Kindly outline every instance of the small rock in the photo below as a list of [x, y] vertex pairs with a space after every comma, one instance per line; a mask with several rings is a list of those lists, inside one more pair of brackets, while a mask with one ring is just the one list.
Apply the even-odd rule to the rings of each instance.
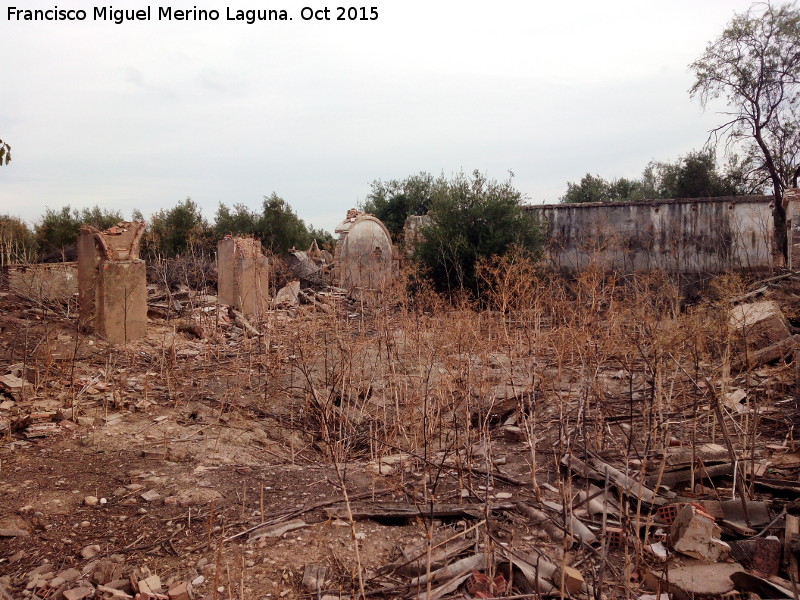
[[82, 549], [80, 553], [83, 558], [88, 559], [92, 558], [101, 552], [102, 549], [100, 545], [90, 545], [86, 546]]
[[160, 577], [157, 575], [153, 575], [138, 582], [139, 591], [143, 594], [162, 594], [162, 586]]
[[29, 532], [25, 530], [21, 529], [4, 528], [0, 528], [0, 537], [19, 537], [28, 536]]
[[103, 593], [102, 599], [107, 600], [132, 600], [134, 597], [124, 591], [120, 589], [102, 585], [98, 585], [97, 590]]
[[81, 586], [79, 587], [64, 591], [63, 594], [64, 600], [82, 600], [94, 597], [95, 591], [94, 587], [88, 586]]
[[103, 586], [107, 588], [119, 590], [125, 592], [132, 592], [132, 588], [131, 583], [129, 578], [124, 578], [122, 579], [118, 579], [108, 582]]
[[57, 578], [58, 577], [69, 583], [73, 582], [77, 580], [81, 577], [81, 573], [79, 570], [72, 568], [63, 571], [57, 574]]
[[395, 468], [392, 466], [387, 464], [371, 462], [366, 465], [366, 470], [371, 473], [377, 475], [387, 476], [392, 474], [395, 472]]
[[195, 587], [202, 585], [205, 581], [205, 576], [201, 575], [192, 580], [191, 584], [194, 588]]
[[157, 491], [153, 490], [149, 490], [139, 495], [139, 496], [147, 502], [152, 502], [160, 499], [161, 495]]
[[187, 582], [183, 581], [178, 581], [173, 584], [170, 588], [168, 592], [169, 600], [191, 600], [191, 596], [190, 596]]
[[557, 587], [561, 587], [562, 576], [564, 581], [564, 588], [561, 592], [565, 591], [572, 595], [578, 594], [584, 586], [584, 580], [581, 573], [576, 569], [570, 566], [564, 565], [563, 570], [559, 567], [553, 575], [553, 582]]
[[512, 425], [502, 426], [501, 430], [506, 440], [512, 442], [522, 442], [527, 440], [526, 435], [524, 431], [520, 428]]
[[98, 504], [99, 500], [96, 496], [93, 496], [89, 495], [91, 496], [86, 496], [84, 499], [84, 504], [87, 506], [94, 506]]

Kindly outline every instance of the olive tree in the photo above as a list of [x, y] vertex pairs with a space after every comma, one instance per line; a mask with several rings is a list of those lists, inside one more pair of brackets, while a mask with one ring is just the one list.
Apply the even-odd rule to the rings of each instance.
[[445, 292], [467, 292], [478, 294], [480, 286], [476, 273], [476, 265], [481, 258], [504, 255], [510, 251], [534, 252], [541, 247], [541, 233], [535, 213], [524, 209], [524, 197], [511, 183], [510, 179], [503, 182], [488, 179], [476, 169], [470, 177], [461, 172], [438, 187], [431, 200], [428, 224], [421, 229], [421, 239], [415, 249], [415, 258], [431, 278], [437, 290]]

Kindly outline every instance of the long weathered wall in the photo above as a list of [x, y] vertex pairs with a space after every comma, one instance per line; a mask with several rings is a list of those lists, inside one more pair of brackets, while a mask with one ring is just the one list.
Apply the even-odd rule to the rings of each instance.
[[4, 287], [12, 292], [37, 301], [47, 301], [67, 303], [78, 291], [77, 263], [73, 262], [65, 263], [50, 263], [19, 265], [15, 264], [3, 266], [1, 278]]
[[769, 270], [783, 263], [774, 250], [773, 198], [769, 196], [745, 196], [704, 199], [690, 199], [628, 202], [544, 205], [526, 207], [540, 215], [545, 235], [547, 257], [557, 269], [575, 271], [594, 261], [606, 268], [626, 272], [660, 269], [681, 273], [720, 272], [732, 269]]

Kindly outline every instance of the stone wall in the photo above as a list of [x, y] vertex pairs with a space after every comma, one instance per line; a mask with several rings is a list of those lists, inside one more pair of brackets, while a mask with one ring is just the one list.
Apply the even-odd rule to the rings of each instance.
[[629, 202], [543, 205], [526, 207], [539, 214], [545, 235], [547, 257], [556, 269], [574, 272], [594, 261], [609, 269], [625, 272], [644, 271], [659, 269], [680, 273], [721, 272], [729, 270], [769, 270], [783, 265], [783, 260], [774, 249], [773, 198], [769, 195], [702, 199], [689, 199]]
[[72, 299], [78, 292], [78, 274], [77, 263], [73, 262], [65, 263], [47, 263], [20, 265], [16, 264], [7, 265], [2, 268], [2, 275], [3, 287], [14, 293], [36, 301], [65, 303]]

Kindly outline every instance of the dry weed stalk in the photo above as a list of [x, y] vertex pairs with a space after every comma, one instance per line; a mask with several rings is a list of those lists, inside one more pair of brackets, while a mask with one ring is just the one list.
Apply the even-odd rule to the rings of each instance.
[[[589, 493], [589, 483], [562, 467], [561, 457], [601, 458], [636, 476], [641, 488], [647, 474], [663, 475], [668, 447], [676, 439], [696, 453], [702, 443], [717, 440], [724, 431], [735, 450], [744, 450], [753, 469], [758, 445], [758, 410], [745, 420], [714, 409], [703, 390], [712, 385], [719, 396], [735, 384], [730, 359], [736, 341], [728, 326], [729, 299], [742, 291], [741, 281], [726, 278], [714, 284], [712, 301], [684, 309], [677, 285], [663, 274], [635, 275], [622, 280], [592, 265], [571, 279], [546, 273], [527, 258], [517, 256], [480, 263], [478, 272], [484, 284], [483, 305], [466, 302], [450, 304], [422, 289], [390, 308], [360, 307], [356, 317], [301, 312], [280, 321], [275, 313], [261, 323], [263, 338], [238, 337], [222, 344], [222, 329], [213, 313], [199, 318], [215, 336], [193, 363], [178, 362], [172, 342], [176, 332], [166, 333], [145, 370], [161, 377], [172, 405], [213, 401], [218, 416], [240, 409], [267, 421], [273, 438], [290, 447], [292, 462], [323, 459], [331, 463], [348, 508], [355, 563], [354, 588], [366, 595], [366, 579], [348, 492], [348, 473], [354, 461], [374, 461], [380, 470], [383, 460], [402, 453], [409, 464], [396, 472], [410, 498], [424, 507], [471, 498], [484, 502], [486, 527], [493, 525], [489, 494], [495, 482], [499, 427], [498, 407], [512, 403], [510, 414], [523, 433], [529, 476], [537, 502], [554, 489], [563, 508], [561, 518], [569, 529], [579, 492]], [[652, 512], [634, 488], [612, 498], [607, 480], [602, 501], [622, 506], [620, 525], [637, 540], [652, 527]], [[42, 384], [56, 372], [56, 363], [43, 345], [41, 353], [24, 330], [22, 365]], [[134, 352], [95, 358], [105, 363], [99, 376], [111, 385], [111, 393], [124, 386], [122, 368], [130, 375], [138, 368]], [[91, 381], [76, 360], [84, 338], [76, 334], [71, 360], [61, 367], [72, 385], [71, 405], [77, 414], [82, 394]], [[598, 553], [585, 555], [586, 564], [595, 578], [595, 594], [602, 597], [604, 574], [613, 571], [605, 547]], [[634, 572], [644, 560], [640, 544], [625, 546], [626, 569]], [[264, 518], [263, 486], [259, 494], [241, 495], [242, 514], [248, 502]], [[422, 521], [429, 560], [435, 532], [433, 518]], [[212, 546], [213, 505], [208, 522], [208, 545]], [[493, 542], [484, 535], [485, 554], [490, 555]], [[598, 526], [605, 527], [610, 513], [604, 512]], [[224, 548], [217, 543], [217, 563]], [[145, 394], [151, 393], [145, 376]]]

